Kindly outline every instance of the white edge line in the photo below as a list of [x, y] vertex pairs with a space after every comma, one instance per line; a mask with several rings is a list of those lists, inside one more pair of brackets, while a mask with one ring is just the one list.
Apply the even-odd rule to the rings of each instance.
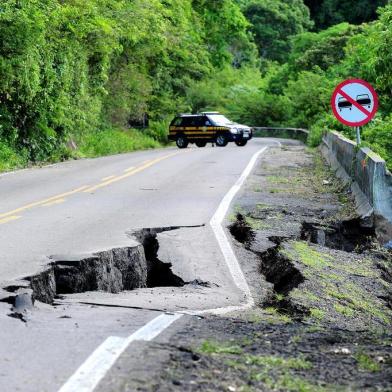
[[61, 388], [58, 392], [92, 392], [121, 355], [133, 341], [139, 340], [142, 341], [151, 341], [178, 319], [182, 317], [182, 314], [161, 314], [131, 335], [127, 338], [114, 337], [110, 337], [105, 340], [87, 359]]
[[244, 293], [246, 302], [241, 305], [200, 311], [199, 313], [208, 313], [223, 314], [239, 310], [244, 310], [252, 307], [255, 303], [248, 284], [228, 238], [222, 224], [233, 200], [241, 188], [252, 171], [259, 158], [269, 147], [265, 146], [254, 155], [240, 177], [223, 199], [216, 212], [210, 221], [210, 225], [214, 233], [223, 255], [232, 277], [237, 287]]

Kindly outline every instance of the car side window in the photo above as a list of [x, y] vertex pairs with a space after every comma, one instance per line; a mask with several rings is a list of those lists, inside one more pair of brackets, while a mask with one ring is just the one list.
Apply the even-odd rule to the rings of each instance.
[[209, 126], [211, 125], [207, 117], [203, 116], [202, 117], [198, 117], [197, 120], [196, 126], [197, 125], [199, 127]]
[[181, 126], [182, 122], [182, 118], [178, 117], [180, 118], [176, 118], [173, 123], [174, 126]]
[[182, 119], [181, 126], [186, 127], [192, 126], [191, 125], [191, 121], [189, 120], [192, 120], [188, 117], [183, 117]]

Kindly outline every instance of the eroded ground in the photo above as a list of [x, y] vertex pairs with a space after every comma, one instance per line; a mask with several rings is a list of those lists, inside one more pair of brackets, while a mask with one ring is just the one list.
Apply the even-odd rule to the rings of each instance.
[[191, 318], [185, 327], [174, 336], [169, 347], [155, 343], [148, 347], [149, 357], [162, 357], [166, 359], [146, 374], [132, 374], [125, 385], [116, 385], [117, 390], [164, 391], [392, 391], [391, 274], [391, 256], [377, 245], [372, 227], [362, 225], [355, 212], [350, 196], [324, 165], [318, 153], [307, 151], [304, 147], [293, 146], [271, 150], [264, 156], [235, 205], [226, 225], [233, 236], [233, 243], [257, 304], [255, 309], [223, 317]]

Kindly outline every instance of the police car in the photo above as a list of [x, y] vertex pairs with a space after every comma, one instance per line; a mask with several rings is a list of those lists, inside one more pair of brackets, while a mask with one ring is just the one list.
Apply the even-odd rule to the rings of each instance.
[[174, 118], [170, 125], [169, 136], [169, 140], [175, 141], [179, 148], [186, 148], [190, 143], [194, 143], [199, 147], [205, 147], [208, 142], [216, 143], [217, 146], [224, 147], [230, 142], [234, 142], [238, 146], [245, 146], [249, 140], [254, 136], [250, 127], [232, 122], [223, 115], [217, 112], [204, 112], [197, 114], [182, 114]]

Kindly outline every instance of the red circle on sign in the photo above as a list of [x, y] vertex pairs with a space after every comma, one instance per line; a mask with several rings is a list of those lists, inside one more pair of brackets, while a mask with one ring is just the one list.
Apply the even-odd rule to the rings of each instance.
[[[379, 103], [378, 96], [376, 92], [372, 86], [367, 82], [363, 80], [359, 79], [351, 79], [343, 82], [336, 87], [332, 96], [331, 100], [331, 104], [333, 112], [336, 118], [342, 123], [348, 126], [354, 127], [358, 126], [362, 126], [368, 123], [373, 119], [376, 114], [378, 110]], [[350, 84], [355, 84], [360, 84], [366, 87], [371, 93], [373, 97], [374, 103], [373, 109], [364, 120], [357, 122], [351, 122], [343, 118], [338, 111], [336, 107], [336, 99], [337, 95], [341, 95], [342, 88]]]

